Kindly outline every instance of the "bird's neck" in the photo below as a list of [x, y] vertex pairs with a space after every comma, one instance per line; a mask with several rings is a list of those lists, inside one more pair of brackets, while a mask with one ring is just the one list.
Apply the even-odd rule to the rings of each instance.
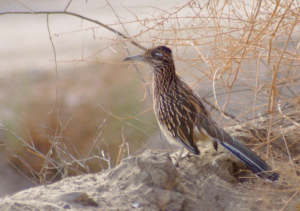
[[[156, 94], [162, 92], [167, 92], [172, 89], [172, 87], [176, 86], [177, 83], [179, 79], [175, 71], [175, 68], [169, 69], [168, 70], [163, 67], [154, 67], [154, 75], [153, 82], [154, 94]], [[163, 89], [165, 90], [160, 90]]]

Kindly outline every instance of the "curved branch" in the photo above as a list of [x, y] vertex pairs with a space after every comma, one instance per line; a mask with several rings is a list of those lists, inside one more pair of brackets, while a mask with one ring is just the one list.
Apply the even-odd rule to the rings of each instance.
[[37, 14], [48, 14], [46, 15], [52, 14], [69, 15], [80, 18], [87, 21], [94, 23], [101, 26], [114, 33], [118, 36], [122, 37], [122, 38], [127, 40], [135, 46], [142, 50], [146, 51], [147, 49], [136, 42], [131, 40], [130, 38], [114, 29], [96, 20], [93, 20], [89, 18], [85, 17], [75, 13], [69, 12], [58, 12], [56, 11], [52, 12], [46, 11], [43, 11], [39, 12], [6, 12], [0, 13], [0, 17], [1, 15], [20, 14], [26, 14], [30, 15]]

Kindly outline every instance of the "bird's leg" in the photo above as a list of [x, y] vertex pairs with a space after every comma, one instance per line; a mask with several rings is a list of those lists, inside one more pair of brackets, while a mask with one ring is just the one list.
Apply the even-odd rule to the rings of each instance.
[[175, 163], [175, 167], [178, 167], [179, 166], [179, 162], [183, 153], [184, 149], [184, 147], [182, 147], [178, 157], [177, 158]]
[[182, 147], [178, 156], [176, 160], [175, 165], [177, 168], [179, 165], [179, 164], [180, 159], [184, 159], [183, 158], [191, 156], [190, 152], [188, 151], [184, 154], [183, 154], [185, 147]]
[[182, 153], [183, 155], [182, 154], [181, 159], [186, 157], [190, 157], [190, 152], [188, 150], [186, 153]]

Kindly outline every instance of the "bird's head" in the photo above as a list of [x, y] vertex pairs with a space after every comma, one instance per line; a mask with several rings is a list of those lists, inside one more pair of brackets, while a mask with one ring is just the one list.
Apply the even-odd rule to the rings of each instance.
[[123, 60], [124, 61], [141, 61], [149, 64], [154, 67], [172, 67], [175, 65], [174, 64], [172, 56], [172, 50], [165, 46], [159, 46], [154, 48], [153, 48], [146, 51], [144, 54], [135, 56], [128, 57]]

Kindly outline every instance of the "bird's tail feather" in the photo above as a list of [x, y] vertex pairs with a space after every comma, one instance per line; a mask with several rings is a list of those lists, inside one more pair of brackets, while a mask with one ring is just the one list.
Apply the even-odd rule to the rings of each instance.
[[252, 172], [261, 178], [262, 178], [271, 182], [278, 180], [279, 176], [276, 172], [273, 172], [271, 167], [263, 160], [257, 155], [248, 148], [240, 143], [237, 139], [231, 137], [229, 137], [233, 139], [231, 143], [223, 142], [219, 142], [221, 145], [236, 157], [242, 161]]
[[242, 161], [251, 171], [259, 177], [271, 182], [277, 180], [280, 176], [275, 172], [273, 172], [271, 167], [263, 160], [257, 155], [247, 147], [245, 146], [236, 139], [232, 137], [222, 129], [218, 125], [204, 116], [200, 116], [198, 124], [201, 125], [202, 131], [205, 130], [205, 132], [219, 144], [221, 145], [236, 157]]

